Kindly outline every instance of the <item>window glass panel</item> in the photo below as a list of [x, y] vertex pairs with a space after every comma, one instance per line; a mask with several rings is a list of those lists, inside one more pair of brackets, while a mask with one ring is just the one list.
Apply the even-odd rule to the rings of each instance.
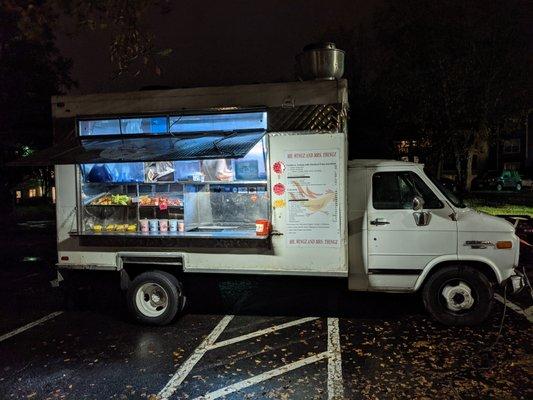
[[260, 141], [242, 158], [232, 160], [232, 168], [234, 172], [235, 180], [259, 180], [266, 179], [266, 157], [264, 139]]
[[175, 180], [175, 167], [173, 161], [157, 161], [153, 162], [144, 162], [144, 182], [171, 182]]
[[415, 195], [423, 198], [424, 202], [424, 209], [436, 209], [443, 208], [443, 204], [434, 193], [416, 173], [410, 172], [400, 172], [400, 178], [406, 181], [407, 186], [409, 186], [410, 190], [402, 200], [402, 204], [403, 208], [412, 208], [412, 200]]
[[188, 161], [174, 161], [175, 175], [175, 179], [179, 181], [182, 180], [199, 180], [199, 175], [201, 171], [201, 165], [200, 167], [201, 162], [197, 160], [192, 160]]
[[116, 135], [120, 134], [120, 123], [118, 119], [108, 119], [104, 120], [80, 121], [79, 124], [79, 130], [80, 136], [110, 135]]
[[377, 173], [373, 175], [372, 182], [372, 188], [373, 207], [376, 209], [400, 209], [400, 189], [396, 173], [386, 173]]
[[507, 139], [509, 140], [504, 140], [503, 148], [503, 152], [506, 154], [511, 154], [520, 153], [520, 139]]
[[376, 209], [411, 209], [412, 205], [412, 200], [414, 196], [419, 196], [423, 198], [425, 203], [423, 208], [430, 209], [436, 209], [444, 207], [442, 203], [428, 186], [423, 181], [417, 174], [406, 171], [404, 172], [385, 172], [373, 174], [372, 185], [373, 207]]
[[112, 119], [90, 120], [79, 121], [79, 136], [117, 135], [122, 134], [164, 134], [168, 132], [177, 133], [211, 132], [218, 131], [263, 130], [267, 128], [267, 112], [251, 112], [249, 113], [215, 114], [203, 115], [193, 115], [173, 116], [169, 118], [165, 116]]
[[193, 115], [171, 116], [169, 122], [170, 132], [177, 133], [203, 132], [240, 130], [251, 129], [266, 129], [267, 123], [266, 112], [253, 112], [249, 113], [218, 114], [204, 115]]
[[167, 117], [146, 117], [144, 118], [133, 118], [121, 119], [121, 126], [123, 134], [162, 134], [167, 133]]
[[144, 174], [143, 163], [110, 163], [88, 164], [81, 164], [81, 171], [84, 182], [102, 182], [100, 183], [111, 182], [119, 183], [126, 182], [143, 182]]

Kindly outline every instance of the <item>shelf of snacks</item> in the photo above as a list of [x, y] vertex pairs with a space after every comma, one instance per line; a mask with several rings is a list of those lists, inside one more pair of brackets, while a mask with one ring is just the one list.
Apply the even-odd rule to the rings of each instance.
[[134, 224], [108, 224], [104, 225], [100, 224], [93, 224], [90, 230], [96, 233], [105, 232], [138, 232], [138, 224], [136, 223]]
[[96, 195], [91, 193], [85, 197], [85, 204], [82, 211], [83, 230], [89, 232], [137, 232], [138, 228], [138, 203], [135, 195], [137, 191], [135, 186], [131, 185], [127, 186], [116, 186]]
[[138, 202], [140, 207], [158, 207], [161, 209], [165, 209], [169, 207], [183, 207], [183, 200], [178, 197], [173, 197], [161, 195], [155, 195], [152, 196], [146, 195], [139, 196]]
[[89, 201], [85, 206], [130, 206], [137, 207], [137, 202], [134, 201], [134, 197], [129, 196], [125, 194], [114, 194], [104, 193]]

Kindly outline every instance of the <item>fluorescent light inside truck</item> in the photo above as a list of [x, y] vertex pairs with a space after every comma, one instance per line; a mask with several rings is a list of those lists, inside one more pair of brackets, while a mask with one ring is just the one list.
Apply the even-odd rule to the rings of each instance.
[[235, 131], [258, 130], [266, 130], [267, 126], [267, 112], [244, 112], [238, 113], [191, 115], [165, 116], [135, 116], [137, 117], [84, 120], [79, 121], [79, 133], [80, 137], [91, 136], [122, 135], [149, 134], [158, 135], [169, 133], [173, 134], [180, 133], [221, 132]]
[[259, 130], [267, 129], [267, 123], [266, 112], [253, 112], [251, 113], [217, 114], [205, 115], [193, 115], [171, 116], [169, 120], [169, 132], [174, 133], [206, 132], [221, 131], [235, 131], [252, 129]]

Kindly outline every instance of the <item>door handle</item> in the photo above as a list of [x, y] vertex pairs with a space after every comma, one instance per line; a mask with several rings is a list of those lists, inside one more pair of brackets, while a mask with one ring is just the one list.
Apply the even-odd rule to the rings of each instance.
[[384, 218], [377, 218], [371, 221], [370, 222], [371, 225], [379, 226], [380, 225], [386, 225], [391, 223]]
[[415, 222], [417, 226], [425, 226], [429, 225], [431, 218], [431, 214], [432, 213], [423, 211], [421, 212], [417, 212], [413, 213], [413, 215]]

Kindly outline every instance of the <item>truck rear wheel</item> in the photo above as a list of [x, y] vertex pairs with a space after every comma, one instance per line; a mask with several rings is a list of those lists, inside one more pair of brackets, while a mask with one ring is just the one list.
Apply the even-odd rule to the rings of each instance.
[[492, 285], [484, 274], [469, 266], [449, 266], [439, 270], [428, 279], [424, 286], [422, 294], [424, 304], [427, 310], [435, 319], [443, 324], [451, 326], [470, 326], [482, 323], [489, 315], [492, 307], [493, 295]]
[[163, 271], [150, 271], [138, 275], [133, 281], [127, 291], [127, 299], [128, 307], [134, 319], [145, 324], [156, 325], [165, 325], [171, 322], [179, 311], [183, 308], [184, 302], [183, 288], [180, 282], [172, 275]]

